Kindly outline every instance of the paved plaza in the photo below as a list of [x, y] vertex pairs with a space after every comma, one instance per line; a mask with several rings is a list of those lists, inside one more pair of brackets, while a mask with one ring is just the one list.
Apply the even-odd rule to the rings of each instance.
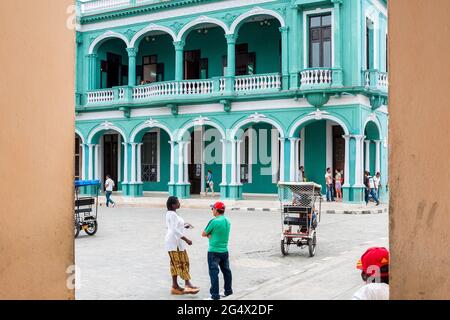
[[[280, 246], [281, 218], [279, 213], [258, 211], [250, 212], [227, 212], [232, 224], [232, 229], [230, 237], [230, 261], [233, 274], [233, 288], [235, 293], [230, 299], [350, 299], [352, 295], [362, 283], [359, 273], [355, 268], [356, 262], [363, 252], [370, 246], [388, 246], [388, 217], [387, 213], [365, 215], [323, 214], [318, 230], [318, 244], [316, 257], [309, 258], [307, 249], [291, 248], [289, 257], [281, 257]], [[165, 226], [165, 210], [161, 208], [136, 208], [118, 207], [110, 209], [99, 207], [99, 232], [93, 237], [89, 237], [83, 233], [76, 240], [76, 263], [80, 271], [79, 277], [81, 286], [76, 292], [76, 299], [203, 299], [209, 296], [209, 279], [206, 258], [208, 241], [200, 236], [211, 216], [210, 210], [182, 208], [179, 212], [186, 221], [194, 225], [195, 229], [187, 231], [187, 237], [193, 241], [193, 245], [188, 250], [191, 262], [191, 272], [193, 283], [201, 288], [200, 294], [193, 296], [176, 297], [169, 294], [171, 283], [168, 255], [164, 248]]]

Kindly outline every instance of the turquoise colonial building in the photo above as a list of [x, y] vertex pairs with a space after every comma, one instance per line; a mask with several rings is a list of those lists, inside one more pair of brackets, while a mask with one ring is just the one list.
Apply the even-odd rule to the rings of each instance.
[[117, 190], [125, 196], [138, 197], [155, 192], [166, 192], [184, 198], [204, 192], [206, 171], [211, 170], [216, 191], [225, 199], [240, 199], [252, 194], [275, 194], [278, 181], [299, 181], [298, 167], [303, 166], [307, 180], [323, 184], [326, 167], [342, 171], [344, 201], [360, 203], [364, 199], [363, 171], [381, 172], [383, 199], [387, 200], [388, 165], [387, 50], [387, 12], [385, 0], [114, 0], [77, 1], [76, 127], [75, 152], [77, 179], [102, 179], [109, 173], [117, 183]]

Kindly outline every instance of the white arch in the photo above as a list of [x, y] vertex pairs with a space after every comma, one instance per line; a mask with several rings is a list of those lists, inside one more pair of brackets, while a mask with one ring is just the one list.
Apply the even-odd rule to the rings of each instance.
[[91, 44], [89, 48], [89, 54], [93, 54], [95, 49], [98, 44], [107, 39], [113, 38], [117, 38], [123, 40], [128, 48], [130, 47], [130, 44], [126, 36], [123, 35], [119, 33], [111, 31], [106, 31], [106, 32], [96, 38]]
[[93, 137], [100, 131], [113, 130], [117, 131], [122, 137], [125, 143], [127, 143], [127, 138], [125, 134], [122, 129], [113, 124], [109, 122], [105, 121], [105, 122], [98, 126], [93, 129], [90, 133], [88, 137], [88, 143], [91, 144], [92, 142]]
[[264, 9], [259, 7], [255, 7], [249, 11], [240, 15], [231, 25], [229, 33], [231, 34], [235, 34], [236, 30], [241, 22], [248, 18], [252, 16], [261, 15], [269, 15], [277, 19], [280, 23], [281, 27], [285, 27], [286, 25], [284, 20], [282, 16], [278, 13], [272, 10]]
[[173, 30], [167, 27], [158, 25], [151, 23], [151, 24], [136, 33], [130, 42], [130, 47], [133, 48], [135, 47], [136, 43], [139, 39], [139, 38], [152, 31], [161, 31], [166, 33], [170, 35], [175, 42], [176, 40], [176, 35], [173, 31]]
[[183, 127], [180, 130], [177, 136], [178, 140], [182, 140], [185, 134], [191, 127], [208, 125], [217, 129], [220, 133], [223, 139], [225, 139], [226, 135], [223, 129], [220, 125], [215, 122], [210, 120], [211, 119], [205, 118], [200, 116], [200, 117], [195, 119], [192, 121], [188, 123]]
[[276, 121], [261, 114], [255, 113], [256, 114], [252, 115], [236, 124], [232, 129], [230, 132], [230, 134], [229, 138], [233, 140], [236, 135], [238, 130], [247, 124], [256, 123], [266, 123], [270, 124], [276, 128], [279, 131], [281, 138], [285, 138], [285, 134], [283, 129], [281, 125]]
[[173, 139], [173, 135], [168, 127], [156, 120], [154, 120], [150, 119], [141, 124], [134, 129], [131, 135], [130, 140], [132, 142], [134, 142], [136, 137], [141, 131], [145, 129], [158, 128], [163, 129], [169, 136], [172, 141]]
[[225, 35], [229, 33], [229, 30], [226, 24], [222, 21], [218, 19], [212, 18], [205, 16], [200, 16], [200, 17], [192, 21], [187, 24], [180, 30], [176, 39], [176, 41], [180, 41], [183, 40], [184, 34], [188, 31], [193, 27], [199, 24], [208, 23], [214, 24], [219, 26], [225, 31]]
[[83, 145], [85, 143], [85, 139], [84, 137], [78, 129], [75, 129], [75, 132], [80, 138]]
[[320, 115], [316, 112], [300, 119], [296, 122], [294, 124], [291, 128], [289, 135], [290, 137], [294, 137], [295, 133], [296, 130], [302, 125], [310, 121], [330, 120], [335, 122], [339, 124], [343, 129], [345, 133], [345, 135], [349, 135], [351, 133], [350, 132], [347, 126], [343, 121], [336, 117], [332, 115], [327, 114], [320, 112]]
[[369, 122], [374, 122], [377, 127], [379, 134], [379, 139], [381, 140], [383, 135], [382, 132], [383, 134], [381, 123], [376, 115], [377, 114], [371, 113], [367, 118], [363, 126], [363, 134], [364, 132], [366, 127]]

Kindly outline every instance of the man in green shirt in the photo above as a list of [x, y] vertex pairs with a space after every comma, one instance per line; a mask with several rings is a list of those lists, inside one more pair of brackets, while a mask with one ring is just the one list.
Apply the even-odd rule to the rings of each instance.
[[229, 265], [228, 243], [230, 230], [230, 221], [224, 216], [225, 210], [225, 206], [222, 202], [218, 202], [211, 206], [212, 211], [215, 218], [210, 221], [202, 234], [203, 237], [209, 238], [208, 260], [209, 272], [211, 283], [210, 295], [213, 300], [220, 300], [219, 287], [219, 267], [224, 277], [224, 290], [225, 296], [229, 296], [233, 293], [232, 288], [232, 274]]

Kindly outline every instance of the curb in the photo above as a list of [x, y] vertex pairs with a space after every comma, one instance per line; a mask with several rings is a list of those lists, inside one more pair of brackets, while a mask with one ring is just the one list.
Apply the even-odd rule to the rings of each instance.
[[[363, 215], [370, 214], [380, 214], [387, 213], [389, 209], [385, 208], [383, 209], [359, 210], [326, 210], [325, 213], [328, 214], [346, 214], [350, 215], [365, 214]], [[234, 207], [230, 209], [232, 210], [230, 211], [241, 211], [254, 212], [258, 211], [267, 212], [280, 212], [280, 208], [263, 208], [241, 207]]]

